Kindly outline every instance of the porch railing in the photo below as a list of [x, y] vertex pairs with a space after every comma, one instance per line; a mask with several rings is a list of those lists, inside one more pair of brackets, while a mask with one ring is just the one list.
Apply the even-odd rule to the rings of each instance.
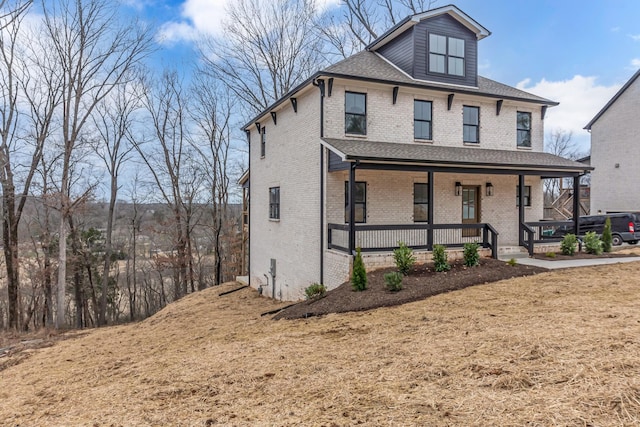
[[560, 242], [566, 232], [571, 232], [573, 229], [573, 221], [540, 221], [538, 222], [534, 222], [522, 223], [520, 227], [522, 239], [522, 245], [527, 249], [530, 256], [534, 254], [534, 244]]
[[[460, 247], [469, 242], [477, 242], [484, 248], [491, 249], [492, 257], [497, 258], [498, 244], [498, 232], [488, 223], [470, 224], [421, 224], [381, 225], [369, 225], [363, 224], [355, 225], [355, 247], [360, 247], [363, 252], [377, 252], [391, 251], [398, 247], [398, 242], [402, 241], [409, 247], [413, 249], [422, 249], [431, 251], [434, 244], [440, 244], [446, 247]], [[349, 253], [349, 224], [328, 224], [328, 248]]]

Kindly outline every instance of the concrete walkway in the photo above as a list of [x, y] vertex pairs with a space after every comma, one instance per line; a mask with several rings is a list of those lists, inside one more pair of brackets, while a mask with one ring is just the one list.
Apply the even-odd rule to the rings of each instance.
[[556, 269], [591, 266], [631, 262], [636, 262], [640, 261], [640, 256], [630, 257], [607, 258], [595, 259], [558, 260], [547, 260], [532, 258], [525, 254], [500, 255], [499, 260], [508, 261], [513, 257], [519, 264], [536, 266], [551, 269]]

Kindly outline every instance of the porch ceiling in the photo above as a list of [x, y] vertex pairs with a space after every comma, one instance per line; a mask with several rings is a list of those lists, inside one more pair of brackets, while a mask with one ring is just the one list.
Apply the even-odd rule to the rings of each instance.
[[415, 170], [428, 170], [448, 172], [539, 175], [545, 177], [576, 176], [591, 171], [593, 167], [547, 153], [524, 150], [498, 150], [470, 147], [449, 147], [419, 143], [395, 143], [327, 138], [322, 138], [323, 145], [347, 162], [358, 162], [360, 169]]

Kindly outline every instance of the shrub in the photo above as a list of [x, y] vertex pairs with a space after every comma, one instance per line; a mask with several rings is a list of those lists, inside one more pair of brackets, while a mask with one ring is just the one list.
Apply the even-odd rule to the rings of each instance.
[[508, 262], [507, 260], [507, 264], [513, 267], [514, 266], [518, 263], [517, 262], [515, 258], [511, 258]]
[[451, 267], [447, 260], [448, 256], [444, 246], [437, 244], [433, 246], [433, 256], [435, 271], [438, 272], [442, 272], [449, 271]]
[[568, 234], [564, 235], [561, 245], [561, 250], [562, 254], [567, 255], [573, 256], [575, 254], [577, 243], [577, 239], [575, 234]]
[[611, 219], [607, 216], [603, 230], [602, 237], [602, 248], [604, 252], [611, 252], [612, 248], [613, 239], [611, 227]]
[[367, 279], [365, 267], [363, 262], [361, 253], [361, 249], [358, 247], [356, 250], [356, 255], [353, 262], [353, 269], [351, 278], [351, 282], [352, 286], [355, 291], [362, 291], [366, 289], [367, 285]]
[[319, 299], [325, 296], [326, 294], [326, 289], [325, 285], [316, 283], [313, 283], [305, 289], [305, 293], [306, 299], [310, 300], [313, 299]]
[[384, 274], [385, 285], [388, 290], [392, 292], [396, 292], [402, 289], [402, 285], [403, 275], [399, 272], [391, 272]]
[[411, 248], [407, 247], [405, 243], [400, 241], [399, 243], [399, 248], [394, 250], [394, 259], [396, 266], [398, 270], [402, 275], [407, 276], [414, 265], [416, 261], [416, 259]]
[[469, 267], [473, 267], [479, 265], [480, 256], [479, 253], [479, 245], [476, 241], [472, 243], [465, 243], [463, 253], [464, 260], [464, 264]]
[[600, 255], [603, 250], [603, 243], [595, 232], [596, 231], [591, 231], [586, 233], [583, 240], [586, 252], [591, 254]]
[[551, 251], [545, 254], [546, 257], [550, 258], [554, 258], [556, 257], [556, 253]]

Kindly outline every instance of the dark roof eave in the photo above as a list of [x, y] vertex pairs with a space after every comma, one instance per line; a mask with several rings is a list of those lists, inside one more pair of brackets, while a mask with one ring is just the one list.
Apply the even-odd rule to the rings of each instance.
[[365, 47], [365, 50], [370, 50], [374, 46], [378, 44], [389, 36], [394, 32], [412, 19], [414, 15], [409, 15], [404, 18], [399, 22]]
[[592, 171], [595, 167], [588, 166], [577, 168], [566, 166], [554, 166], [536, 165], [522, 164], [515, 167], [512, 165], [496, 163], [478, 163], [442, 160], [432, 162], [428, 160], [423, 160], [417, 161], [414, 159], [390, 158], [386, 158], [362, 156], [351, 155], [347, 154], [344, 161], [350, 162], [354, 162], [358, 161], [362, 162], [381, 163], [408, 163], [418, 165], [438, 164], [449, 165], [453, 165], [463, 167], [478, 167], [489, 170], [498, 168], [503, 170], [516, 169], [527, 169], [551, 172], [556, 171], [581, 172]]
[[638, 70], [609, 101], [605, 105], [594, 117], [583, 129], [587, 130], [591, 130], [592, 125], [607, 111], [610, 107], [626, 90], [640, 75], [640, 70]]

